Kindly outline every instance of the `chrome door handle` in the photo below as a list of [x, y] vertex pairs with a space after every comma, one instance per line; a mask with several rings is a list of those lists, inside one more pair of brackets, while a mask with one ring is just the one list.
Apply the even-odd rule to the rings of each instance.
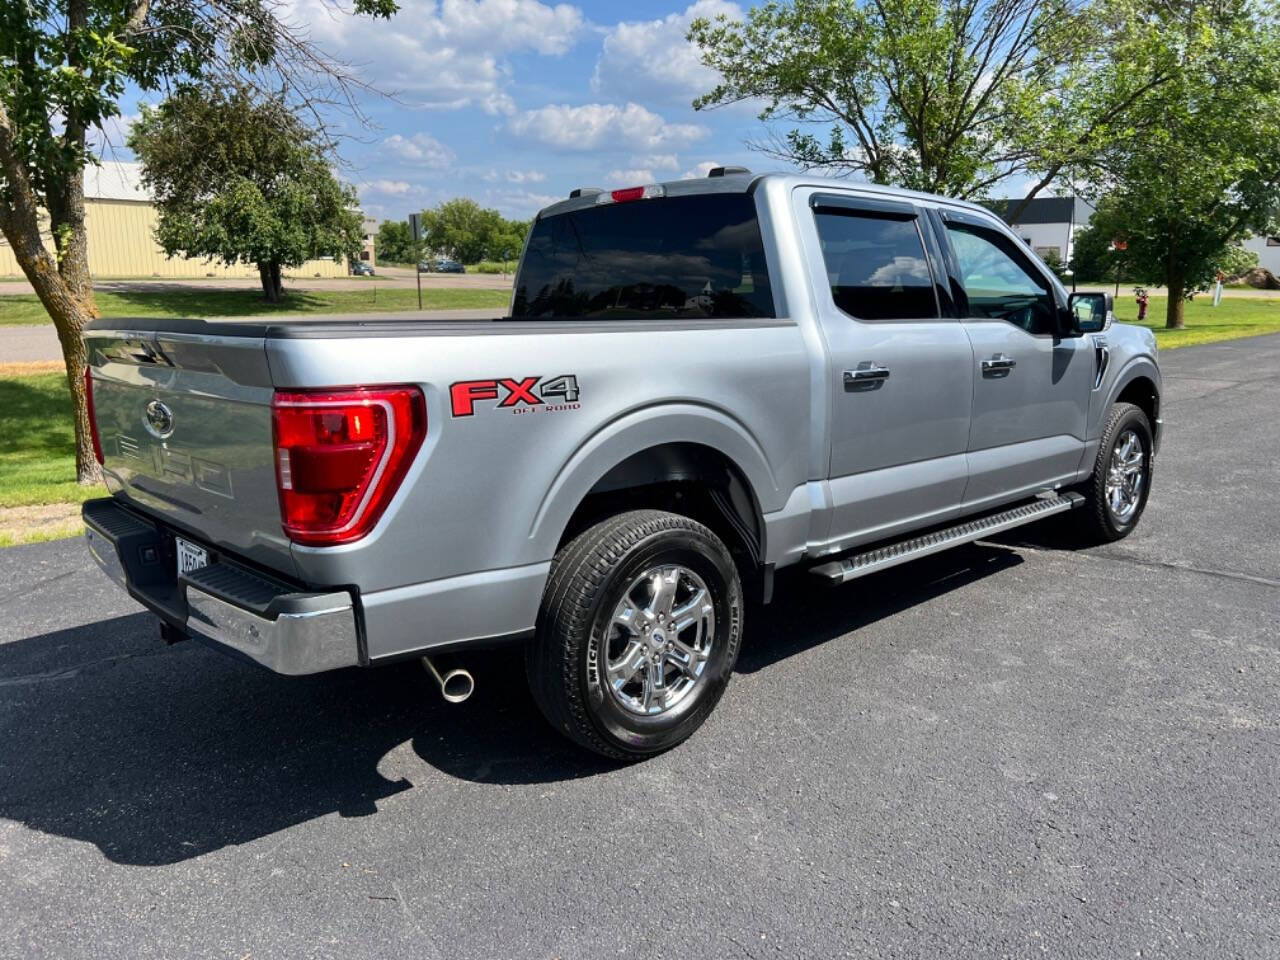
[[1002, 354], [999, 354], [989, 359], [985, 359], [981, 361], [981, 368], [984, 373], [990, 372], [1007, 371], [1012, 369], [1017, 365], [1014, 359]]
[[847, 384], [887, 380], [890, 376], [890, 369], [873, 364], [861, 365], [856, 369], [843, 371], [843, 381]]

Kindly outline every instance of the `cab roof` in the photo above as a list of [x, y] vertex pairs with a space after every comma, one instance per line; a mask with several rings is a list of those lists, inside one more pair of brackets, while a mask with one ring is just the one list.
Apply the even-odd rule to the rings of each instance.
[[[824, 186], [873, 194], [969, 209], [990, 216], [991, 210], [978, 204], [953, 198], [900, 188], [813, 174], [774, 172], [767, 173], [733, 172], [724, 175], [682, 179], [659, 182], [666, 198], [702, 194], [725, 193], [751, 193], [764, 182], [781, 183], [785, 189], [804, 186]], [[599, 194], [609, 192], [598, 188], [581, 188], [583, 192], [578, 196], [572, 196], [543, 208], [535, 219], [597, 206]], [[639, 186], [634, 184], [625, 184], [611, 189]]]

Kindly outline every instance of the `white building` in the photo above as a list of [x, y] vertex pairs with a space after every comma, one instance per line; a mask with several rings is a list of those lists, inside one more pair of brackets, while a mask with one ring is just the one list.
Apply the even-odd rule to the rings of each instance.
[[1018, 206], [1020, 200], [997, 200], [989, 204], [994, 212], [1006, 219], [1010, 226], [1042, 259], [1047, 259], [1052, 251], [1064, 266], [1069, 263], [1074, 250], [1074, 239], [1076, 232], [1088, 225], [1094, 211], [1094, 206], [1078, 197], [1034, 197], [1012, 222], [1005, 214]]
[[1259, 266], [1265, 268], [1275, 275], [1280, 277], [1280, 236], [1254, 236], [1242, 245], [1248, 250], [1257, 253]]

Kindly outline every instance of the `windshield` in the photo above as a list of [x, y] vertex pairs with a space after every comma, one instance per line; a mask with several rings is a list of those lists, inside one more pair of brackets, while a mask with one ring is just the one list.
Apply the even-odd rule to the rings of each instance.
[[601, 205], [541, 218], [534, 225], [517, 275], [512, 315], [517, 319], [589, 318], [622, 319], [665, 317], [702, 318], [754, 318], [775, 316], [754, 201], [744, 193], [694, 195]]

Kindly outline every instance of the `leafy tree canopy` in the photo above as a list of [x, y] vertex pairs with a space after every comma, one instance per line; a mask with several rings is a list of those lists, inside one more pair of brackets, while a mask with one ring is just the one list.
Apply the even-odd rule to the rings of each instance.
[[[84, 381], [86, 358], [80, 331], [95, 312], [84, 219], [83, 165], [91, 161], [87, 133], [119, 114], [119, 99], [129, 83], [149, 92], [203, 79], [240, 80], [258, 87], [287, 88], [296, 102], [317, 110], [333, 105], [358, 113], [356, 95], [366, 89], [360, 79], [312, 45], [305, 28], [288, 17], [288, 5], [272, 0], [0, 0], [0, 230], [53, 322], [62, 347], [75, 418], [77, 476], [84, 483], [101, 477], [91, 444]], [[395, 0], [353, 0], [347, 11], [386, 19], [397, 10]], [[52, 253], [44, 246], [41, 210], [47, 213], [56, 249]]]
[[757, 6], [740, 22], [722, 16], [694, 20], [688, 34], [706, 64], [720, 73], [720, 84], [693, 103], [699, 109], [739, 102], [760, 103], [762, 119], [792, 121], [796, 128], [753, 146], [778, 159], [839, 174], [858, 173], [871, 180], [965, 198], [982, 198], [999, 182], [1030, 173], [1041, 177], [1026, 199], [1053, 181], [1066, 165], [1088, 166], [1113, 139], [1132, 134], [1131, 107], [1166, 78], [1171, 63], [1152, 52], [1159, 21], [1131, 0], [1095, 0], [1081, 5], [1070, 0], [794, 0]]
[[228, 264], [243, 262], [258, 264], [267, 300], [281, 299], [281, 267], [296, 267], [314, 257], [354, 257], [361, 245], [361, 224], [354, 190], [338, 182], [330, 168], [330, 152], [316, 131], [306, 125], [281, 96], [259, 96], [244, 87], [184, 87], [157, 108], [144, 107], [129, 136], [129, 145], [142, 162], [144, 182], [151, 188], [160, 214], [156, 238], [166, 253], [212, 258]]
[[529, 227], [527, 222], [505, 220], [497, 210], [483, 208], [470, 198], [455, 198], [422, 213], [425, 244], [428, 249], [443, 253], [467, 263], [474, 263], [484, 259], [501, 259], [508, 253], [513, 257], [519, 254]]
[[416, 258], [411, 232], [407, 221], [399, 221], [383, 220], [380, 225], [375, 240], [375, 256], [379, 262], [412, 263]]
[[1182, 67], [1139, 107], [1148, 124], [1144, 138], [1115, 142], [1104, 156], [1106, 178], [1087, 189], [1103, 195], [1092, 223], [1104, 236], [1125, 238], [1127, 271], [1135, 281], [1169, 287], [1167, 327], [1181, 327], [1184, 298], [1209, 286], [1217, 271], [1236, 267], [1235, 245], [1250, 233], [1274, 229], [1280, 209], [1280, 35], [1276, 10], [1250, 0], [1233, 0], [1217, 6], [1192, 6], [1161, 38]]

